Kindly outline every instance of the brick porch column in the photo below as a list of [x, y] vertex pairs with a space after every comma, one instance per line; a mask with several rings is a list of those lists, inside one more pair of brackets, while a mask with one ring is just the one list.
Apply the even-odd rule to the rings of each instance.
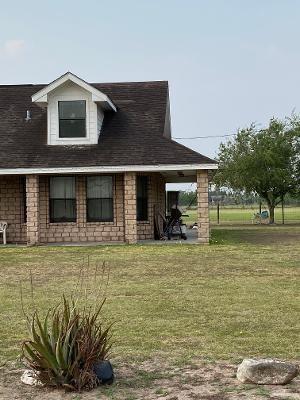
[[26, 195], [27, 217], [27, 245], [37, 245], [39, 242], [39, 233], [40, 228], [39, 223], [40, 225], [39, 216], [39, 175], [26, 175]]
[[136, 215], [137, 209], [136, 211], [137, 206], [136, 201], [136, 172], [125, 172], [124, 175], [124, 241], [129, 244], [136, 243], [137, 241], [137, 220]]
[[198, 225], [198, 241], [201, 243], [209, 243], [210, 232], [209, 221], [209, 217], [208, 194], [208, 170], [197, 170], [197, 203]]

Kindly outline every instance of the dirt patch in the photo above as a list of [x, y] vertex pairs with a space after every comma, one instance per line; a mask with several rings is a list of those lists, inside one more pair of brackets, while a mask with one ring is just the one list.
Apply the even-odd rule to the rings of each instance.
[[251, 232], [251, 234], [250, 235], [248, 231], [246, 234], [241, 231], [240, 234], [240, 239], [241, 241], [255, 244], [262, 244], [267, 245], [279, 243], [284, 244], [290, 244], [295, 242], [299, 237], [299, 232], [276, 232], [270, 230], [270, 232], [263, 232], [259, 234], [256, 233], [258, 232]]
[[280, 400], [300, 400], [300, 378], [295, 379], [291, 384], [284, 386], [265, 386], [247, 385], [239, 383], [235, 376], [237, 366], [225, 362], [211, 363], [200, 361], [188, 366], [171, 366], [160, 360], [156, 360], [130, 366], [123, 363], [115, 362], [116, 381], [113, 385], [96, 389], [87, 393], [65, 393], [64, 391], [41, 388], [34, 388], [24, 385], [19, 381], [23, 369], [10, 367], [0, 368], [0, 400], [90, 400], [103, 399], [126, 400], [138, 400], [143, 399], [152, 400], [156, 399], [175, 400], [236, 400], [240, 399], [255, 400], [265, 399]]

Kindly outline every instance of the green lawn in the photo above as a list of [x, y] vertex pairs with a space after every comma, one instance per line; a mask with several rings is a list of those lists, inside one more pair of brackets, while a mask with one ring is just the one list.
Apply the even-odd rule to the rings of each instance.
[[274, 356], [292, 359], [299, 358], [300, 350], [299, 346], [300, 282], [299, 271], [300, 261], [300, 226], [280, 227], [258, 227], [243, 228], [216, 228], [213, 233], [212, 246], [184, 245], [150, 245], [79, 247], [0, 247], [0, 361], [13, 360], [18, 356], [22, 339], [26, 338], [26, 328], [20, 305], [20, 280], [23, 284], [24, 302], [27, 310], [31, 302], [31, 293], [28, 276], [31, 270], [35, 289], [35, 302], [42, 309], [55, 304], [62, 293], [67, 293], [73, 288], [82, 265], [87, 263], [88, 256], [90, 265], [88, 275], [93, 276], [93, 269], [97, 262], [107, 261], [110, 269], [110, 281], [107, 294], [106, 315], [116, 321], [114, 332], [114, 355], [124, 360], [152, 358], [158, 354], [173, 360], [187, 360], [197, 357], [215, 360], [237, 360], [245, 356]]
[[[254, 207], [253, 208], [221, 207], [220, 210], [220, 224], [224, 225], [237, 224], [252, 224], [252, 218], [253, 214], [258, 212], [258, 208]], [[285, 224], [296, 223], [300, 223], [300, 207], [285, 207]], [[189, 216], [184, 219], [187, 224], [192, 224], [197, 221], [197, 211], [194, 209], [190, 209], [184, 212]], [[282, 218], [281, 207], [275, 209], [275, 223], [282, 224]], [[217, 212], [216, 208], [210, 208], [210, 219], [213, 224], [217, 224]]]

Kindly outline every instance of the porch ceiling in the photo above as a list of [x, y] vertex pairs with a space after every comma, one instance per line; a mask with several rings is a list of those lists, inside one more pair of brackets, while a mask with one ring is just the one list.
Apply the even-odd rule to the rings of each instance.
[[167, 184], [168, 183], [189, 183], [196, 182], [197, 180], [196, 170], [188, 170], [180, 171], [182, 170], [178, 170], [176, 171], [161, 171], [161, 173], [165, 179]]

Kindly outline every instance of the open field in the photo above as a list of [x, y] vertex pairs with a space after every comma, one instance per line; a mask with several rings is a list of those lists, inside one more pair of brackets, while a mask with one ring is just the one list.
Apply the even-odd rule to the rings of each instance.
[[[14, 247], [0, 248], [0, 352], [1, 363], [9, 362], [2, 370], [11, 370], [19, 353], [21, 340], [27, 337], [25, 323], [20, 304], [20, 281], [22, 281], [25, 308], [29, 310], [31, 303], [31, 292], [28, 272], [32, 271], [35, 303], [42, 309], [55, 304], [61, 294], [70, 292], [78, 277], [80, 268], [90, 260], [90, 268], [85, 275], [91, 275], [96, 263], [105, 261], [109, 264], [110, 278], [107, 295], [106, 317], [115, 320], [113, 359], [121, 372], [130, 361], [135, 362], [135, 375], [125, 379], [132, 369], [128, 367], [120, 379], [120, 388], [113, 387], [106, 392], [107, 398], [124, 399], [139, 399], [146, 398], [127, 394], [128, 390], [126, 383], [145, 388], [159, 381], [147, 398], [157, 398], [163, 395], [163, 391], [173, 379], [178, 383], [176, 374], [187, 366], [198, 365], [202, 373], [214, 365], [222, 371], [228, 371], [227, 378], [233, 380], [234, 369], [233, 364], [248, 356], [270, 356], [299, 361], [300, 347], [299, 339], [300, 289], [300, 226], [251, 226], [247, 228], [215, 228], [211, 246], [182, 245], [140, 246], [56, 247]], [[165, 393], [165, 399], [228, 399], [241, 398], [228, 395], [221, 379], [218, 385], [222, 397], [169, 397]], [[4, 387], [12, 390], [14, 371], [4, 377]], [[246, 385], [237, 386], [233, 383], [233, 392], [238, 396], [242, 390], [247, 391]], [[141, 361], [152, 364], [152, 368], [138, 366]], [[214, 378], [216, 370], [207, 379], [215, 382], [220, 378]], [[260, 397], [252, 386], [257, 397], [246, 398], [269, 398], [266, 393]], [[162, 365], [167, 365], [165, 375], [160, 369]], [[32, 394], [27, 397], [14, 397], [33, 399]], [[189, 371], [186, 383], [192, 376]], [[81, 397], [67, 397], [71, 399], [81, 399]], [[45, 397], [50, 400], [59, 397]]]
[[[258, 212], [258, 208], [248, 208], [226, 207], [220, 207], [220, 224], [224, 225], [237, 224], [252, 224], [252, 218], [253, 214]], [[285, 223], [287, 224], [300, 223], [300, 207], [285, 207]], [[189, 209], [184, 212], [189, 216], [184, 218], [186, 223], [191, 224], [197, 221], [197, 211], [194, 209]], [[217, 224], [217, 212], [216, 208], [210, 208], [210, 219], [213, 224]], [[282, 223], [281, 207], [275, 209], [275, 223], [280, 224]]]

